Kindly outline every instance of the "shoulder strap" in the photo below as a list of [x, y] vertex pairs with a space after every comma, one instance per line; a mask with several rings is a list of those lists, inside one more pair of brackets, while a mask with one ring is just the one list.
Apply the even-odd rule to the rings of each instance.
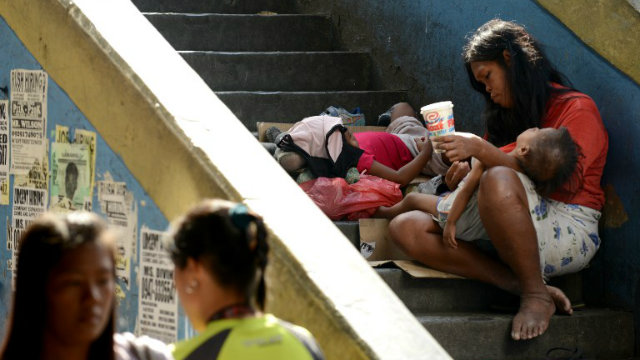
[[305, 160], [309, 168], [314, 175], [318, 177], [334, 177], [336, 176], [333, 170], [333, 162], [329, 159], [310, 156], [306, 151], [294, 143], [292, 137], [286, 133], [277, 145], [280, 148], [286, 151], [291, 151], [300, 154]]
[[344, 133], [347, 129], [342, 124], [338, 124], [331, 128], [325, 137], [325, 152], [329, 155], [328, 145], [329, 137], [336, 131], [340, 131], [342, 138], [342, 148], [340, 154], [334, 163], [328, 155], [330, 163], [331, 161], [333, 173], [338, 177], [345, 177], [349, 169], [357, 166], [360, 158], [365, 151], [348, 143], [347, 142]]

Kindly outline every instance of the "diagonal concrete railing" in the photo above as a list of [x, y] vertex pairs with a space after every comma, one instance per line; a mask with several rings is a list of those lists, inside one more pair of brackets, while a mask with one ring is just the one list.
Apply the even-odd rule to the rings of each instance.
[[329, 359], [446, 359], [450, 358], [360, 256], [334, 225], [322, 214], [188, 65], [157, 32], [128, 0], [97, 1], [93, 0], [0, 0], [0, 14], [43, 67], [64, 90], [100, 133], [111, 148], [119, 154], [132, 173], [168, 218], [173, 218], [199, 199], [212, 196], [245, 201], [263, 216], [272, 233], [272, 265], [269, 271], [269, 310], [282, 317], [307, 327], [315, 334]]
[[640, 68], [638, 61], [640, 54], [640, 11], [634, 7], [634, 2], [629, 0], [592, 0], [588, 2], [581, 0], [535, 0], [542, 6], [561, 21], [583, 41], [612, 64], [633, 79], [636, 83], [640, 84]]

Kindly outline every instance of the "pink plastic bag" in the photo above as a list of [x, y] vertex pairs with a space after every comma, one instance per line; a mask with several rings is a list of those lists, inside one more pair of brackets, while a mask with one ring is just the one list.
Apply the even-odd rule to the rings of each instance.
[[344, 178], [330, 178], [322, 177], [302, 183], [301, 187], [323, 212], [332, 220], [339, 220], [345, 217], [349, 220], [371, 217], [379, 206], [391, 206], [403, 199], [399, 184], [371, 175], [360, 175], [360, 180], [354, 184], [348, 184]]

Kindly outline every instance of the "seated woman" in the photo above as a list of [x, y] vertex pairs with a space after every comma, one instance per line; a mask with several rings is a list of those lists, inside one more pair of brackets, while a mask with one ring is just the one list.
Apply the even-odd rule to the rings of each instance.
[[[472, 244], [463, 242], [455, 249], [445, 246], [441, 240], [425, 236], [429, 215], [419, 211], [408, 212], [397, 217], [390, 222], [390, 233], [394, 241], [411, 256], [434, 268], [487, 282], [520, 296], [520, 308], [512, 323], [512, 338], [516, 340], [533, 338], [545, 332], [555, 310], [572, 313], [570, 301], [559, 289], [544, 285], [544, 278], [579, 271], [587, 265], [599, 247], [598, 222], [604, 202], [604, 193], [600, 185], [607, 154], [608, 137], [596, 106], [588, 96], [564, 86], [561, 74], [552, 66], [536, 40], [521, 25], [501, 20], [491, 20], [479, 28], [464, 47], [464, 59], [471, 86], [485, 97], [486, 106], [483, 116], [486, 122], [486, 139], [454, 135], [440, 137], [438, 146], [453, 162], [475, 157], [488, 169], [481, 178], [478, 193], [478, 202], [480, 218], [501, 261], [489, 257]], [[512, 158], [506, 154], [513, 149], [516, 136], [530, 127], [551, 128], [566, 127], [582, 153], [572, 179], [546, 198], [538, 194], [531, 180], [518, 174], [511, 166]]]
[[260, 217], [248, 211], [246, 206], [219, 200], [206, 200], [193, 208], [171, 227], [166, 246], [175, 265], [175, 284], [182, 305], [191, 323], [199, 335], [176, 345], [173, 351], [174, 358], [194, 360], [203, 359], [323, 359], [322, 354], [310, 333], [303, 328], [290, 324], [262, 311], [265, 299], [264, 269], [267, 263], [268, 247], [265, 227]]
[[113, 237], [102, 220], [92, 213], [69, 213], [63, 216], [47, 214], [33, 222], [21, 237], [13, 305], [4, 346], [0, 355], [1, 360], [25, 359], [112, 360], [143, 359], [135, 355], [142, 352], [148, 355], [143, 358], [162, 360], [171, 358], [165, 345], [156, 340], [135, 338], [130, 334], [114, 336], [115, 308], [114, 296], [115, 275]]

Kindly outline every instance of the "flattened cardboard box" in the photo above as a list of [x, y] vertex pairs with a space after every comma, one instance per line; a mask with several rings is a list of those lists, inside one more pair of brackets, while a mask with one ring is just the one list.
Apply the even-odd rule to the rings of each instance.
[[361, 254], [365, 257], [371, 266], [376, 267], [388, 267], [391, 265], [398, 267], [410, 275], [417, 278], [462, 278], [459, 276], [446, 273], [429, 268], [412, 259], [407, 255], [397, 246], [393, 242], [390, 238], [388, 228], [389, 220], [385, 219], [359, 219], [360, 245]]

